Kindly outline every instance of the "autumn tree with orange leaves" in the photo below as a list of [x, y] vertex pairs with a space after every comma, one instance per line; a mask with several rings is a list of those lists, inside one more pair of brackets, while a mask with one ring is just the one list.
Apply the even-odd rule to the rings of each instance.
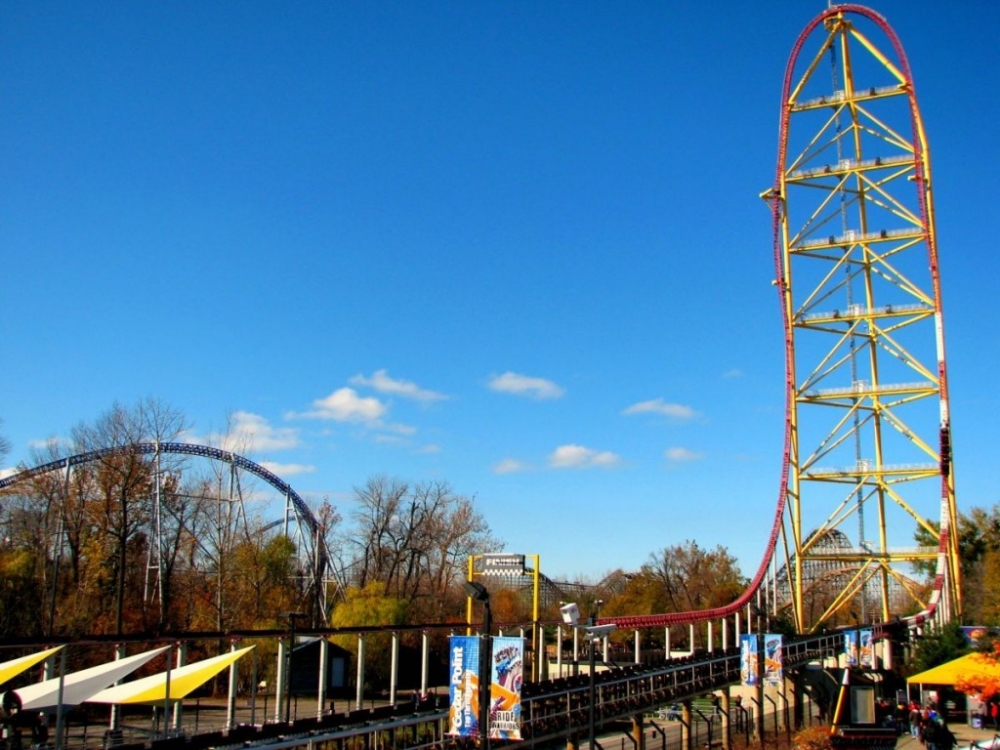
[[991, 651], [977, 653], [972, 658], [983, 667], [993, 668], [988, 671], [960, 675], [955, 686], [957, 690], [968, 695], [976, 695], [984, 703], [995, 699], [1000, 693], [1000, 641], [991, 643]]

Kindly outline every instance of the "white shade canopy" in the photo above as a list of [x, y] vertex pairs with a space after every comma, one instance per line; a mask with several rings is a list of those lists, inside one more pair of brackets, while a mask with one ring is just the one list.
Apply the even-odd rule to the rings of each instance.
[[[169, 648], [165, 646], [69, 674], [62, 678], [62, 706], [74, 706], [86, 701], [106, 688], [121, 679]], [[55, 678], [21, 688], [16, 691], [22, 702], [22, 710], [43, 711], [60, 706], [59, 695], [60, 678]]]
[[[180, 700], [254, 648], [251, 646], [170, 670], [169, 691], [169, 701]], [[150, 704], [163, 703], [167, 698], [167, 671], [103, 690], [87, 700], [96, 703], [125, 704]]]

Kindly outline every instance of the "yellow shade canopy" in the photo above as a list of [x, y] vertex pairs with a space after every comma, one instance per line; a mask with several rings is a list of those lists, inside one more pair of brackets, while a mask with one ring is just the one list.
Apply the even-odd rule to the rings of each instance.
[[971, 653], [907, 678], [907, 682], [913, 684], [940, 685], [954, 686], [960, 679], [967, 679], [982, 676], [1000, 678], [1000, 665], [992, 663], [977, 653]]
[[[179, 701], [254, 648], [251, 646], [173, 669], [169, 673], [169, 701]], [[167, 679], [168, 672], [163, 672], [128, 683], [107, 688], [87, 700], [91, 703], [122, 704], [158, 704], [166, 701]]]
[[21, 673], [43, 661], [50, 656], [58, 652], [64, 646], [58, 646], [38, 653], [0, 663], [0, 685], [6, 682]]

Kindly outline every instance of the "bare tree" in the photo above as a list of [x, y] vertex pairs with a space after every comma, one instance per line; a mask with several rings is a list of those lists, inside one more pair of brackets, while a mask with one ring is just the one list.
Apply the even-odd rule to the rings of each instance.
[[153, 441], [158, 443], [174, 439], [186, 426], [183, 415], [154, 399], [147, 399], [128, 409], [117, 403], [92, 424], [81, 423], [71, 431], [76, 453], [110, 449], [88, 468], [93, 474], [97, 492], [96, 521], [111, 544], [112, 566], [115, 583], [114, 627], [116, 633], [123, 633], [130, 542], [135, 542], [140, 531], [147, 527], [155, 509], [151, 506], [158, 467], [152, 466], [149, 457], [136, 449], [139, 443]]
[[364, 486], [355, 490], [354, 534], [351, 540], [358, 553], [353, 565], [358, 572], [355, 581], [360, 589], [373, 582], [384, 584], [387, 594], [412, 602], [419, 597], [442, 597], [461, 575], [469, 554], [496, 551], [503, 545], [493, 537], [485, 520], [475, 509], [472, 499], [455, 493], [445, 481], [412, 484], [378, 475]]
[[397, 540], [397, 529], [401, 504], [408, 491], [408, 485], [401, 481], [381, 475], [369, 479], [363, 487], [355, 489], [355, 501], [357, 505], [353, 517], [357, 527], [352, 542], [359, 552], [354, 568], [357, 572], [356, 579], [359, 588], [363, 588], [371, 581], [386, 582], [394, 565]]
[[[0, 462], [10, 453], [11, 449], [11, 444], [8, 438], [4, 435], [0, 433]], [[1, 427], [4, 421], [0, 420], [0, 425]]]

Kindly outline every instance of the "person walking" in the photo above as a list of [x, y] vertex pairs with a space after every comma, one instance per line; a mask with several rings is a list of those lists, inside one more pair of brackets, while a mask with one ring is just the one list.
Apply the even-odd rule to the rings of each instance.
[[920, 708], [916, 701], [911, 701], [909, 705], [909, 727], [911, 736], [918, 740], [920, 736], [921, 714]]
[[935, 718], [930, 717], [923, 723], [920, 738], [921, 741], [928, 750], [939, 750], [938, 745], [938, 725]]
[[936, 723], [935, 736], [935, 746], [937, 750], [953, 750], [957, 743], [957, 739], [944, 721], [942, 717], [939, 717]]

